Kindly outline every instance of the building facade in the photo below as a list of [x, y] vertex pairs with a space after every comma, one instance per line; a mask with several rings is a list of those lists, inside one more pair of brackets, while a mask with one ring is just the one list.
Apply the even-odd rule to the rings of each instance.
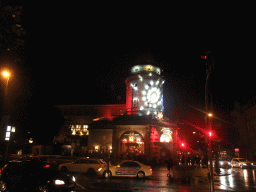
[[[160, 68], [149, 64], [137, 65], [131, 68], [131, 74], [126, 80], [126, 104], [100, 105], [66, 105], [58, 106], [62, 112], [65, 119], [65, 123], [62, 128], [60, 134], [55, 138], [55, 142], [63, 143], [71, 145], [70, 149], [79, 148], [81, 152], [85, 151], [91, 153], [112, 153], [112, 161], [118, 161], [124, 159], [138, 159], [162, 161], [166, 160], [173, 151], [173, 146], [175, 142], [175, 135], [173, 134], [177, 128], [177, 125], [164, 117], [163, 112], [163, 87], [164, 81], [162, 77]], [[86, 143], [81, 142], [86, 140]]]
[[256, 160], [256, 139], [255, 141], [256, 133], [256, 104], [255, 100], [252, 100], [245, 105], [241, 105], [240, 103], [236, 102], [235, 101], [234, 109], [232, 113], [234, 120], [235, 127], [238, 132], [239, 136], [239, 140], [238, 143], [234, 144], [234, 149], [237, 148], [239, 149], [239, 153], [240, 157], [244, 157], [249, 159], [250, 160]]

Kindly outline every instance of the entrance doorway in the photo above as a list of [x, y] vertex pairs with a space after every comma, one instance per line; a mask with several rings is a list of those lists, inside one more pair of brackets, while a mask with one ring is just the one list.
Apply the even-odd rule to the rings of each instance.
[[120, 138], [120, 149], [119, 151], [120, 159], [137, 159], [135, 158], [141, 155], [144, 155], [144, 139], [140, 133], [136, 131], [128, 131], [124, 133], [123, 133]]
[[168, 159], [169, 158], [171, 154], [170, 150], [165, 147], [162, 147], [160, 150], [160, 162], [164, 164]]

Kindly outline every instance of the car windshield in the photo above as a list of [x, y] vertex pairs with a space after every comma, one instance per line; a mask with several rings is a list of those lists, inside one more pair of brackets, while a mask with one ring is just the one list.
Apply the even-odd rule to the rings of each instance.
[[246, 159], [244, 158], [239, 158], [238, 161], [246, 161]]
[[102, 164], [106, 164], [106, 162], [102, 159], [100, 159], [100, 163]]

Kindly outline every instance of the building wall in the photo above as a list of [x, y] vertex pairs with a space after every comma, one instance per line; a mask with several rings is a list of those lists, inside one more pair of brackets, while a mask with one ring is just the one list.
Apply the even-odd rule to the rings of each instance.
[[234, 143], [234, 147], [240, 149], [240, 157], [246, 157], [251, 160], [256, 160], [256, 139], [255, 141], [256, 135], [256, 105], [251, 103], [248, 104], [243, 106], [236, 102], [235, 105], [234, 109], [232, 113], [235, 118], [234, 122], [235, 126], [239, 133], [239, 141], [236, 143]]
[[[65, 143], [66, 144], [70, 144], [70, 146], [73, 142], [77, 142], [73, 139], [77, 140], [77, 136], [81, 136], [80, 140], [84, 140], [88, 137], [84, 137], [89, 133], [88, 138], [89, 140], [89, 136], [92, 136], [92, 134], [97, 134], [97, 131], [93, 132], [93, 130], [89, 130], [90, 128], [90, 124], [97, 120], [104, 119], [109, 119], [110, 121], [115, 117], [122, 114], [126, 113], [126, 105], [124, 104], [113, 104], [111, 105], [61, 105], [57, 106], [61, 111], [63, 116], [64, 116], [65, 121], [62, 127], [61, 128], [59, 135], [55, 137], [55, 142]], [[81, 126], [81, 130], [76, 132], [75, 135], [71, 133], [73, 133], [72, 124], [75, 129], [77, 125], [78, 126]], [[83, 126], [88, 126], [88, 133], [87, 131], [83, 132]], [[113, 141], [109, 141], [110, 145]], [[78, 141], [81, 143], [86, 143], [82, 141], [82, 142]], [[103, 136], [104, 138], [104, 133]]]
[[98, 147], [98, 150], [106, 150], [106, 147], [108, 147], [108, 149], [112, 149], [112, 138], [113, 130], [111, 129], [91, 129], [90, 132], [88, 139], [88, 149], [94, 151], [95, 151], [96, 148], [94, 147]]

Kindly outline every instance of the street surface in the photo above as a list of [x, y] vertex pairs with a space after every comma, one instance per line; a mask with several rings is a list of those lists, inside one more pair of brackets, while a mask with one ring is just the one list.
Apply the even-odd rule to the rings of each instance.
[[[89, 176], [85, 174], [75, 174], [77, 181], [77, 185], [74, 191], [114, 191], [135, 192], [139, 191], [160, 192], [180, 192], [209, 191], [209, 186], [207, 173], [207, 169], [203, 168], [190, 168], [186, 171], [184, 167], [176, 167], [174, 170], [174, 178], [170, 180], [167, 176], [167, 171], [165, 167], [159, 167], [161, 166], [153, 168], [153, 174], [151, 177], [140, 180], [136, 178], [121, 178], [117, 177], [106, 179], [96, 176]], [[220, 174], [214, 176], [214, 183], [215, 191], [256, 191], [256, 169], [250, 169], [232, 168], [230, 169], [222, 169]]]

